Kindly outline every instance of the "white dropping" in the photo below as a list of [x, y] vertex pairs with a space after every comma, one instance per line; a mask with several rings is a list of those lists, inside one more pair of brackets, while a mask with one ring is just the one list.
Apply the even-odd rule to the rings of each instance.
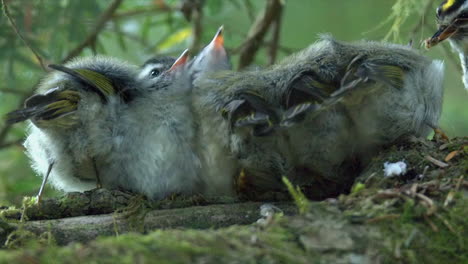
[[384, 163], [384, 176], [387, 177], [391, 177], [403, 175], [407, 172], [407, 164], [403, 161], [393, 163], [387, 162]]

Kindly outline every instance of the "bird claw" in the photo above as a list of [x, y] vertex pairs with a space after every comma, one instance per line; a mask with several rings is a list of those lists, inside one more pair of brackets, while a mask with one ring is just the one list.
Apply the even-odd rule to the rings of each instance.
[[435, 135], [434, 133], [434, 138], [438, 139], [442, 139], [440, 140], [448, 142], [451, 140], [449, 138], [442, 129], [438, 128], [433, 128]]
[[289, 127], [302, 121], [305, 117], [307, 113], [314, 112], [321, 108], [321, 104], [330, 97], [328, 91], [334, 90], [332, 86], [318, 80], [312, 73], [304, 73], [293, 81], [288, 90], [284, 100], [284, 106], [286, 110], [284, 111], [280, 126], [285, 127]]
[[234, 99], [227, 103], [222, 110], [223, 116], [229, 120], [231, 130], [232, 129], [238, 127], [253, 127], [252, 132], [254, 136], [261, 136], [266, 135], [273, 131], [278, 119], [276, 116], [275, 112], [259, 94], [249, 91], [243, 91], [234, 96]]
[[288, 109], [283, 113], [283, 117], [280, 123], [281, 128], [282, 127], [290, 127], [304, 119], [306, 113], [318, 110], [320, 107], [320, 105], [309, 102], [305, 102], [294, 106]]

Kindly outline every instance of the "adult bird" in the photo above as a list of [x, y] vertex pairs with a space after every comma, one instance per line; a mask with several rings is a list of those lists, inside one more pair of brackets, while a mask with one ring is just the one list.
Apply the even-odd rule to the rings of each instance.
[[468, 91], [468, 0], [445, 0], [437, 9], [436, 14], [438, 29], [436, 33], [430, 38], [426, 40], [426, 47], [430, 48], [447, 39], [448, 39], [452, 47], [459, 55], [463, 73], [463, 84]]

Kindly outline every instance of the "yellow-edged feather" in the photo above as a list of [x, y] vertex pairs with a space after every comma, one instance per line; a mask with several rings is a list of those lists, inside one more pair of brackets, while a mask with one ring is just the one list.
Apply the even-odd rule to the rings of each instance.
[[446, 3], [442, 5], [442, 10], [445, 11], [451, 7], [456, 1], [457, 0], [447, 0], [447, 2]]
[[76, 73], [77, 72], [90, 81], [98, 88], [107, 96], [113, 95], [115, 94], [115, 90], [109, 78], [99, 73], [90, 70], [84, 69], [75, 69]]

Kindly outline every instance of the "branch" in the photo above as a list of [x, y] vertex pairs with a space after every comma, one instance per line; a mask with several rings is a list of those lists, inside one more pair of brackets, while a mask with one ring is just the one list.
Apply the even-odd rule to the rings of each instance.
[[8, 88], [0, 88], [0, 93], [6, 93], [18, 95], [28, 95], [30, 94], [26, 91], [24, 91]]
[[9, 9], [5, 1], [6, 0], [1, 0], [2, 5], [4, 13], [4, 14], [7, 18], [11, 26], [15, 32], [18, 36], [23, 42], [31, 51], [34, 55], [38, 61], [42, 69], [47, 72], [48, 71], [41, 56], [40, 56], [24, 37], [20, 31], [19, 30], [16, 24], [9, 11]]
[[197, 8], [194, 8], [192, 12], [192, 32], [193, 36], [192, 41], [189, 47], [189, 50], [194, 51], [198, 50], [200, 46], [201, 38], [203, 30], [202, 25], [203, 12], [201, 7]]
[[4, 143], [0, 145], [0, 149], [5, 148], [7, 148], [13, 146], [21, 146], [21, 145], [23, 141], [23, 139], [19, 139], [21, 140], [17, 140], [10, 142]]
[[147, 8], [137, 9], [125, 12], [117, 13], [116, 13], [112, 16], [112, 20], [117, 20], [129, 18], [135, 16], [149, 14], [154, 13], [158, 13], [171, 12], [176, 11], [176, 10], [167, 5], [164, 5], [160, 6], [156, 6], [151, 8]]
[[258, 16], [256, 22], [254, 23], [249, 31], [247, 38], [241, 45], [240, 52], [239, 69], [245, 68], [247, 66], [251, 64], [263, 40], [270, 26], [275, 19], [280, 15], [283, 5], [281, 0], [268, 0], [265, 10]]
[[281, 28], [282, 14], [283, 8], [281, 5], [279, 13], [273, 23], [273, 34], [271, 43], [269, 51], [269, 65], [273, 65], [275, 63], [277, 55], [278, 48], [280, 40], [280, 32]]
[[[156, 210], [131, 215], [125, 214], [111, 214], [88, 216], [72, 217], [60, 219], [48, 220], [28, 221], [21, 223], [8, 223], [12, 228], [26, 230], [39, 235], [46, 232], [51, 232], [56, 241], [60, 246], [72, 242], [87, 242], [95, 239], [99, 236], [113, 236], [134, 231], [146, 232], [159, 229], [188, 228], [206, 229], [226, 227], [233, 225], [241, 225], [250, 224], [256, 221], [260, 218], [260, 206], [264, 203], [254, 202], [234, 204], [220, 204], [183, 208]], [[274, 205], [283, 211], [284, 214], [291, 215], [297, 212], [296, 206], [291, 203], [279, 203]]]
[[255, 20], [254, 7], [251, 1], [252, 0], [244, 0], [243, 2], [248, 16], [250, 21], [253, 23]]
[[202, 29], [203, 9], [204, 0], [186, 0], [181, 3], [180, 9], [187, 21], [192, 22], [192, 33], [193, 37], [189, 49], [192, 53], [198, 50], [200, 45], [203, 28]]
[[89, 46], [92, 46], [96, 39], [98, 35], [104, 28], [107, 22], [112, 19], [113, 14], [123, 1], [121, 0], [114, 0], [99, 18], [95, 27], [93, 30], [83, 42], [79, 44], [76, 48], [69, 52], [69, 53], [60, 63], [64, 63], [77, 56], [83, 51], [83, 49]]

